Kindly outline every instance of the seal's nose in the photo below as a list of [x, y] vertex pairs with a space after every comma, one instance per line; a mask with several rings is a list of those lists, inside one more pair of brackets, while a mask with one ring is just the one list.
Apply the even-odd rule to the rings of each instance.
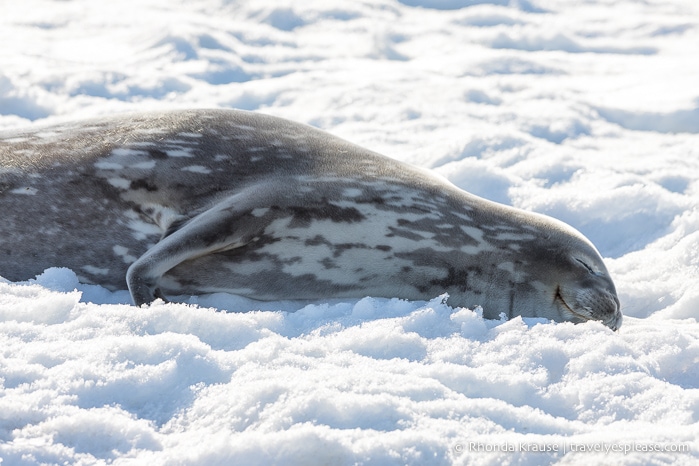
[[613, 303], [613, 311], [609, 319], [602, 322], [607, 326], [614, 331], [618, 331], [622, 323], [623, 317], [620, 306], [620, 302], [616, 294], [610, 293], [609, 295]]

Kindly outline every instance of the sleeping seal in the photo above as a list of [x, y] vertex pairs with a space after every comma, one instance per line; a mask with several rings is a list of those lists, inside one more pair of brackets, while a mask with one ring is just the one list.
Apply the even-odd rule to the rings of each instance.
[[116, 289], [128, 288], [137, 306], [168, 294], [232, 293], [260, 300], [389, 297], [423, 300], [448, 292], [450, 305], [467, 307], [482, 306], [485, 318], [497, 318], [501, 313], [576, 322], [597, 320], [616, 330], [622, 319], [615, 287], [597, 250], [581, 233], [556, 220], [489, 201], [463, 191], [437, 176], [365, 149], [308, 126], [261, 114], [230, 110], [196, 110], [126, 115], [0, 134], [0, 274], [11, 281], [30, 279], [53, 265], [73, 269], [82, 281]]

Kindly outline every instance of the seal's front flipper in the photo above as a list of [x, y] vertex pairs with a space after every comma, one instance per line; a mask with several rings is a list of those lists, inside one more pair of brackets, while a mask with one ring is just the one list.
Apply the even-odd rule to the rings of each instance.
[[210, 254], [238, 248], [247, 244], [264, 229], [269, 220], [262, 216], [256, 216], [254, 210], [269, 206], [272, 200], [265, 196], [259, 196], [260, 190], [249, 190], [228, 197], [212, 207], [183, 223], [173, 231], [169, 230], [164, 238], [152, 247], [129, 267], [126, 276], [128, 287], [134, 303], [139, 306], [164, 297], [158, 286], [159, 279], [167, 272], [182, 262]]

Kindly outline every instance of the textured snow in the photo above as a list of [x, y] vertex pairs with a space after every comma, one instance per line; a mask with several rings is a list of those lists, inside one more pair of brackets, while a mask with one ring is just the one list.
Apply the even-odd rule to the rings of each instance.
[[434, 170], [464, 189], [493, 200], [554, 216], [578, 228], [598, 246], [615, 280], [626, 319], [616, 334], [598, 323], [576, 325], [532, 319], [490, 322], [474, 310], [449, 308], [440, 296], [427, 303], [368, 297], [355, 301], [261, 303], [222, 294], [181, 298], [182, 302], [134, 308], [127, 294], [78, 283], [73, 271], [54, 268], [23, 284], [0, 280], [0, 457], [3, 465], [76, 464], [350, 464], [528, 464], [696, 464], [699, 460], [699, 89], [699, 6], [695, 0], [410, 0], [204, 1], [122, 0], [117, 2], [27, 0], [0, 4], [0, 129], [121, 112], [171, 108], [218, 107], [255, 110], [308, 123], [392, 157]]

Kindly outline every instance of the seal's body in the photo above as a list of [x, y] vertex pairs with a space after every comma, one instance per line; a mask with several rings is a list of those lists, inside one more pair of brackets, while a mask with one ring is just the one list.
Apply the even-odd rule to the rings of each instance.
[[128, 287], [137, 306], [168, 294], [232, 293], [261, 300], [343, 298], [368, 296], [430, 299], [447, 291], [450, 305], [483, 307], [485, 317], [496, 318], [501, 314], [544, 317], [560, 321], [600, 320], [615, 330], [622, 321], [614, 286], [596, 249], [578, 232], [557, 220], [491, 202], [465, 192], [436, 176], [380, 155], [313, 128], [274, 117], [233, 110], [197, 110], [119, 116], [0, 135], [0, 275], [12, 281], [28, 279], [55, 265], [73, 269], [82, 281], [116, 289]]

